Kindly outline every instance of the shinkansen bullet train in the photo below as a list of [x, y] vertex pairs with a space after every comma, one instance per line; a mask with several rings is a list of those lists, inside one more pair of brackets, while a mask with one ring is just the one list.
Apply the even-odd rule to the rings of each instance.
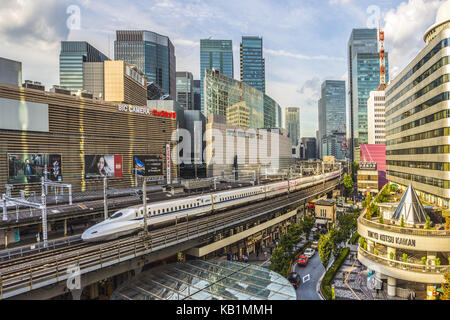
[[[238, 206], [270, 198], [309, 187], [324, 179], [328, 180], [338, 176], [339, 172], [333, 172], [318, 176], [313, 176], [295, 179], [289, 181], [289, 191], [287, 181], [277, 182], [259, 186], [249, 187], [226, 191], [188, 197], [170, 201], [164, 201], [151, 203], [147, 205], [148, 210], [147, 221], [148, 226], [159, 224], [182, 219], [196, 217], [202, 215], [208, 214]], [[87, 229], [81, 236], [82, 240], [87, 242], [106, 241], [111, 240], [140, 231], [144, 226], [144, 205], [136, 205], [116, 212], [107, 219]]]

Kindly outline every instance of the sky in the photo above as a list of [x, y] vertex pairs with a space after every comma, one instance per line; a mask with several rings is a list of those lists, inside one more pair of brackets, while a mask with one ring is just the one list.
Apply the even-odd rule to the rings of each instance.
[[266, 66], [266, 93], [282, 106], [297, 107], [301, 108], [301, 136], [314, 136], [318, 127], [318, 101], [320, 97], [320, 85], [325, 80], [347, 80], [347, 44], [352, 28], [378, 27], [378, 18], [385, 33], [385, 47], [389, 54], [390, 75], [392, 80], [424, 47], [423, 36], [426, 29], [434, 23], [437, 10], [444, 0], [370, 0], [157, 0], [39, 0], [1, 0], [0, 13], [0, 56], [22, 62], [23, 80], [39, 81], [46, 85], [47, 91], [53, 84], [59, 84], [59, 60], [60, 42], [64, 40], [78, 40], [87, 41], [112, 59], [114, 55], [113, 45], [116, 30], [131, 29], [152, 31], [169, 37], [175, 46], [176, 64], [177, 71], [191, 71], [197, 80], [200, 74], [200, 38], [232, 39], [234, 52], [234, 77], [239, 80], [239, 44], [243, 35], [263, 36], [264, 54]]

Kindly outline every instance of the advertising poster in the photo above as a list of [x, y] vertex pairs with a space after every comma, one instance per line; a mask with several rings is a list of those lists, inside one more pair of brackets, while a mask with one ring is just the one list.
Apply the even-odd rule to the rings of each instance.
[[163, 166], [163, 161], [161, 156], [149, 155], [138, 155], [133, 157], [134, 161], [134, 167], [137, 171], [137, 175], [150, 176], [155, 176], [164, 175], [162, 170]]
[[47, 178], [52, 181], [62, 181], [62, 170], [61, 155], [55, 154], [8, 154], [8, 183], [12, 184], [31, 183], [39, 183], [44, 175], [45, 167], [47, 167]]
[[122, 178], [122, 156], [110, 155], [85, 155], [85, 178], [87, 179], [104, 178], [102, 177], [113, 178]]

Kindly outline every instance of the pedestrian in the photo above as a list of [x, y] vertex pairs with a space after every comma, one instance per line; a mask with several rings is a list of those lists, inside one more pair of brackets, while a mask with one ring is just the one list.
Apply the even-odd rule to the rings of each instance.
[[273, 251], [273, 247], [270, 247], [270, 253], [272, 256]]
[[36, 240], [39, 244], [40, 240], [40, 236], [39, 231], [36, 235]]
[[248, 263], [248, 258], [245, 254], [243, 257], [244, 262], [247, 263]]

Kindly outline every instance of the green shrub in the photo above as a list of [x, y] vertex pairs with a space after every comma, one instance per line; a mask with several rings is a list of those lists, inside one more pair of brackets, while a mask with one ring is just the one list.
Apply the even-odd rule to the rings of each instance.
[[330, 300], [332, 297], [331, 286], [331, 282], [342, 264], [348, 256], [350, 250], [347, 246], [347, 248], [344, 248], [339, 256], [334, 262], [330, 268], [329, 268], [324, 276], [320, 286], [321, 287], [321, 291], [326, 300]]
[[421, 260], [422, 260], [422, 264], [426, 265], [426, 262], [427, 258], [426, 257], [422, 257]]

